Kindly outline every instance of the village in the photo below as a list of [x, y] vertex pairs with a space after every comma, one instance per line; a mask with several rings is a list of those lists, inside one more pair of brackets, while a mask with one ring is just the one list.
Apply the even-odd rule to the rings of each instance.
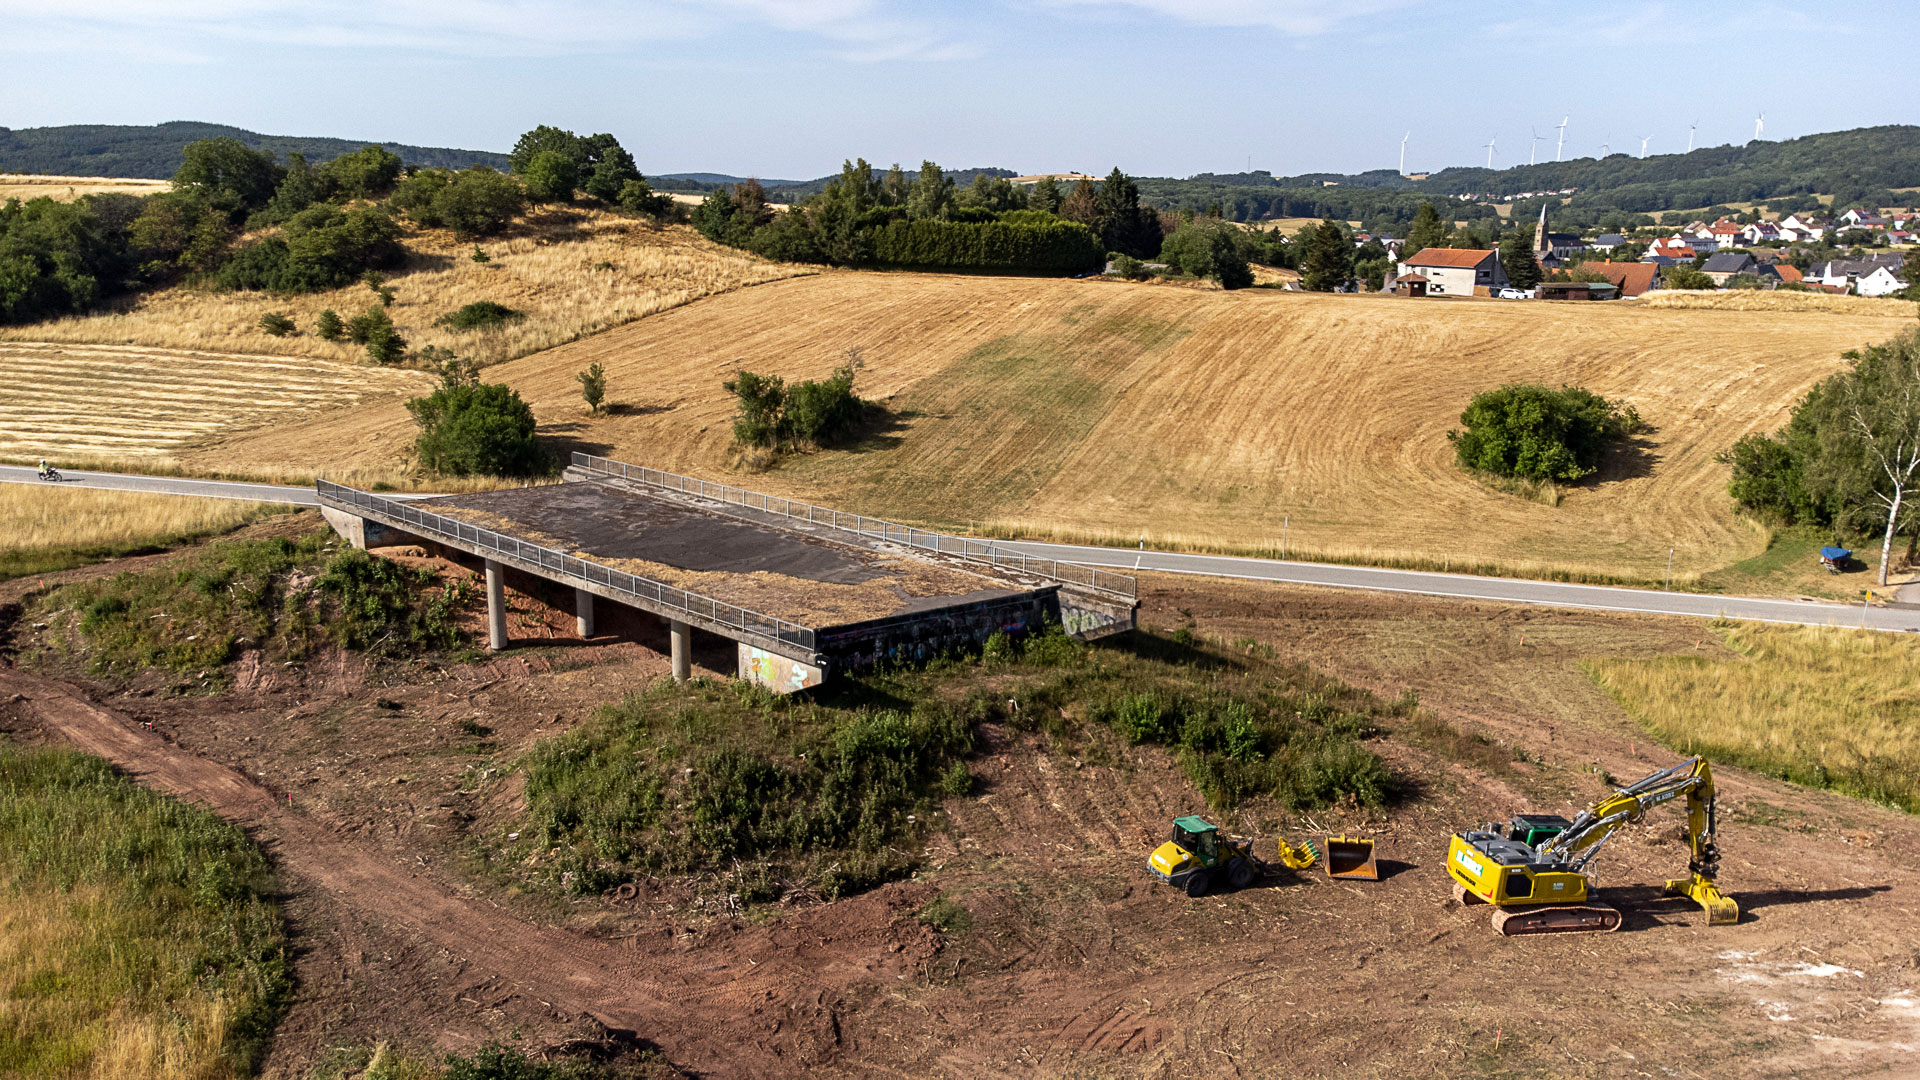
[[1801, 211], [1769, 221], [1752, 212], [1692, 221], [1676, 229], [1645, 227], [1626, 232], [1598, 232], [1590, 237], [1551, 230], [1547, 208], [1543, 207], [1533, 234], [1532, 255], [1542, 277], [1537, 283], [1524, 283], [1531, 275], [1510, 274], [1498, 247], [1476, 248], [1427, 247], [1403, 256], [1404, 239], [1356, 232], [1355, 247], [1378, 242], [1393, 262], [1396, 271], [1382, 282], [1380, 291], [1406, 297], [1476, 296], [1503, 299], [1608, 300], [1636, 297], [1657, 289], [1787, 290], [1876, 297], [1904, 294], [1910, 287], [1905, 248], [1911, 248], [1920, 225], [1920, 211], [1851, 209], [1833, 218]]

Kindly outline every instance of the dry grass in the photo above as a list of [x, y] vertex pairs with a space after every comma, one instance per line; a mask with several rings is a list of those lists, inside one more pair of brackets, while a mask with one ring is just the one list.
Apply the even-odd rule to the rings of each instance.
[[[548, 209], [519, 222], [509, 236], [479, 244], [491, 261], [472, 261], [473, 244], [458, 242], [445, 230], [429, 230], [407, 236], [407, 265], [389, 276], [397, 298], [388, 313], [412, 347], [439, 346], [487, 364], [541, 350], [716, 293], [814, 271], [809, 268], [775, 263], [706, 241], [687, 226], [655, 227], [635, 220], [592, 210]], [[350, 363], [364, 360], [364, 349], [347, 341], [326, 342], [312, 334], [319, 311], [332, 308], [346, 318], [367, 308], [375, 298], [363, 285], [285, 299], [258, 293], [219, 293], [183, 284], [138, 298], [120, 311], [6, 329], [0, 340], [128, 344], [175, 349], [305, 357]], [[432, 325], [436, 319], [478, 299], [495, 301], [527, 315], [496, 330], [459, 332]], [[259, 318], [272, 311], [290, 314], [301, 329], [299, 335], [275, 339], [258, 329]]]
[[78, 459], [160, 459], [199, 442], [264, 425], [327, 416], [369, 400], [394, 400], [429, 389], [433, 379], [421, 373], [269, 355], [239, 355], [125, 345], [73, 345], [0, 341], [0, 414], [7, 419], [0, 431], [0, 455], [52, 458], [66, 464]]
[[143, 196], [169, 190], [170, 182], [163, 180], [62, 176], [0, 173], [0, 202], [15, 198], [25, 201], [41, 197], [49, 197], [59, 201], [71, 201], [87, 194], [116, 193]]
[[[824, 377], [851, 346], [864, 351], [858, 391], [885, 403], [892, 418], [855, 450], [794, 457], [749, 486], [914, 523], [1151, 543], [1305, 554], [1581, 578], [1661, 581], [1672, 544], [1677, 584], [1764, 550], [1768, 531], [1736, 516], [1714, 454], [1748, 432], [1776, 428], [1805, 387], [1837, 368], [1840, 351], [1891, 337], [1911, 320], [1782, 312], [1720, 313], [1617, 305], [1426, 304], [1382, 297], [1174, 289], [1123, 284], [932, 275], [834, 273], [721, 296], [494, 369], [529, 401], [546, 432], [610, 456], [709, 477], [725, 471], [732, 403], [719, 384], [740, 367], [802, 379]], [[1558, 507], [1493, 490], [1458, 470], [1445, 435], [1473, 393], [1511, 380], [1577, 384], [1634, 403], [1654, 429], [1606, 466], [1598, 483], [1564, 488]], [[289, 426], [231, 441], [193, 459], [205, 469], [325, 460], [372, 468], [371, 449], [412, 430], [403, 409], [384, 406], [357, 411], [343, 423]], [[573, 373], [596, 360], [605, 366], [616, 411], [602, 418], [583, 414]]]
[[1665, 309], [1697, 309], [1745, 312], [1811, 312], [1912, 319], [1916, 312], [1915, 302], [1885, 297], [1859, 297], [1816, 292], [1744, 290], [1715, 291], [1695, 290], [1655, 290], [1636, 301], [1642, 306]]
[[1832, 788], [1920, 812], [1920, 643], [1891, 634], [1840, 629], [1740, 624], [1717, 630], [1732, 655], [1589, 661], [1582, 667], [1641, 724], [1673, 749], [1736, 763], [1802, 783]]
[[77, 565], [127, 552], [225, 532], [268, 514], [284, 512], [286, 508], [242, 501], [0, 482], [0, 580]]
[[0, 1043], [15, 1043], [39, 1051], [29, 1060], [14, 1060], [4, 1070], [8, 1076], [108, 1080], [219, 1080], [242, 1075], [223, 1054], [233, 1009], [222, 994], [191, 996], [151, 1011], [95, 1000], [84, 994], [44, 994], [14, 998], [11, 989], [28, 980], [39, 985], [84, 985], [99, 979], [98, 959], [120, 944], [113, 940], [124, 929], [109, 890], [83, 886], [63, 892], [0, 891], [0, 986], [8, 1003], [0, 1015]]

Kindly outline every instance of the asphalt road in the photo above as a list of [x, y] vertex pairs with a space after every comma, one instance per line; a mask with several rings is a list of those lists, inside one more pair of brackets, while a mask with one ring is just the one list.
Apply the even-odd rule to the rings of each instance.
[[[1470, 600], [1625, 612], [1920, 632], [1920, 610], [1802, 601], [1737, 597], [1286, 561], [1027, 542], [1001, 542], [1000, 547], [1044, 557], [1121, 570], [1145, 570], [1411, 594]], [[65, 473], [61, 488], [98, 488], [270, 502], [304, 506], [318, 505], [313, 488], [107, 473]], [[0, 482], [42, 484], [33, 468], [0, 466]]]

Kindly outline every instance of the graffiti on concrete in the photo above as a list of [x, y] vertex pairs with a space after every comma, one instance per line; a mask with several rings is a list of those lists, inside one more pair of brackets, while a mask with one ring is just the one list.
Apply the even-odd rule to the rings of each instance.
[[790, 693], [820, 685], [824, 678], [824, 672], [820, 668], [741, 643], [739, 647], [739, 678], [764, 686], [778, 693]]

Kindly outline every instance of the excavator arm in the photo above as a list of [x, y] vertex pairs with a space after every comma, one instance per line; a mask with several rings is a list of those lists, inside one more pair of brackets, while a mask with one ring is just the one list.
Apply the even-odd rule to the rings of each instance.
[[1649, 810], [1683, 796], [1687, 799], [1688, 840], [1690, 849], [1689, 878], [1667, 881], [1668, 891], [1694, 899], [1708, 912], [1710, 925], [1730, 924], [1738, 920], [1738, 904], [1720, 893], [1716, 884], [1719, 856], [1715, 840], [1715, 790], [1710, 766], [1704, 758], [1695, 757], [1621, 789], [1578, 815], [1568, 828], [1539, 847], [1542, 855], [1564, 861], [1572, 870], [1583, 871], [1618, 829], [1639, 819]]

